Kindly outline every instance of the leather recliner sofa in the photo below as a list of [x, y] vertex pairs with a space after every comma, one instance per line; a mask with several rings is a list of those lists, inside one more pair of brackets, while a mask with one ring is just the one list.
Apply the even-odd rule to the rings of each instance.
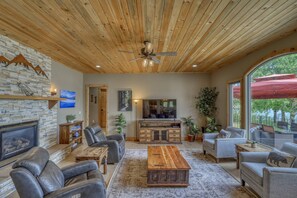
[[13, 164], [13, 169], [10, 174], [20, 198], [65, 198], [71, 197], [106, 198], [106, 189], [104, 180], [102, 175], [98, 169], [97, 163], [94, 161], [83, 161], [60, 169], [55, 163], [49, 160], [49, 155], [48, 151], [40, 147], [34, 147], [25, 154], [23, 158], [20, 159]]
[[116, 163], [117, 163], [121, 160], [124, 155], [125, 151], [125, 141], [122, 135], [118, 134], [106, 136], [103, 132], [101, 128], [98, 124], [94, 124], [85, 128], [84, 131], [88, 146], [93, 147], [97, 147], [108, 146], [108, 152], [107, 163], [111, 164]]

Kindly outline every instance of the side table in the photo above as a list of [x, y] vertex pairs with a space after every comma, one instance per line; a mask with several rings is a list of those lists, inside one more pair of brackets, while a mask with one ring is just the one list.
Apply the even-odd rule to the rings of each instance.
[[239, 153], [242, 152], [270, 152], [272, 149], [263, 145], [258, 145], [254, 148], [251, 147], [251, 143], [248, 143], [244, 144], [237, 144], [235, 145], [236, 149], [237, 158], [237, 162], [236, 166], [238, 170], [239, 168]]
[[103, 175], [107, 173], [107, 160], [108, 152], [108, 148], [107, 146], [105, 147], [88, 147], [78, 154], [76, 156], [76, 160], [77, 162], [87, 160], [94, 160], [97, 162], [98, 166], [99, 170], [100, 168], [100, 166], [103, 160], [105, 160], [104, 163]]

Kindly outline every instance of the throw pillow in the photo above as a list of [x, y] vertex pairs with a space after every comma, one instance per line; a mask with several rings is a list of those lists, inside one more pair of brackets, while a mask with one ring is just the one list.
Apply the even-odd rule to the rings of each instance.
[[218, 138], [230, 138], [231, 134], [230, 132], [223, 129], [222, 129], [219, 133], [217, 137]]
[[292, 167], [294, 163], [295, 159], [296, 161], [296, 156], [294, 156], [288, 153], [280, 151], [276, 149], [273, 149], [269, 154], [267, 158], [266, 164], [269, 166], [276, 167]]

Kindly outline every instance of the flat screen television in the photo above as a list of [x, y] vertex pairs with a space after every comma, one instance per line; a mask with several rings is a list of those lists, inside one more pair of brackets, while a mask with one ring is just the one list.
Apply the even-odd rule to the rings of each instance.
[[175, 119], [176, 117], [176, 99], [144, 99], [143, 102], [143, 118], [146, 119]]

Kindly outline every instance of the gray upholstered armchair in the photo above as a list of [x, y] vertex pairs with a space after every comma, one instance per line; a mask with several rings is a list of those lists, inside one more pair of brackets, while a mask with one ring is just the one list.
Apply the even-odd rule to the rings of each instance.
[[85, 135], [88, 145], [92, 147], [97, 147], [108, 146], [108, 154], [107, 163], [118, 163], [121, 159], [123, 156], [125, 152], [125, 141], [122, 135], [118, 134], [114, 135], [105, 136], [101, 128], [98, 124], [93, 124], [93, 125], [86, 127], [84, 130]]
[[[275, 167], [271, 167], [266, 164], [266, 162], [269, 152], [240, 152], [240, 177], [242, 181], [242, 185], [244, 186], [246, 181], [249, 185], [249, 186], [257, 192], [261, 197], [266, 198], [278, 198], [282, 197], [287, 198], [293, 198], [297, 197], [297, 160], [295, 160], [292, 168]], [[297, 156], [297, 144], [291, 143], [284, 143], [281, 149], [281, 151], [288, 153], [292, 155]]]
[[246, 131], [243, 129], [241, 129], [233, 127], [228, 127], [227, 126], [226, 131], [230, 132], [231, 134], [230, 138], [217, 138], [217, 137], [219, 133], [204, 133], [203, 136], [203, 148], [204, 154], [208, 153], [215, 157], [217, 162], [218, 163], [219, 163], [219, 159], [224, 158], [234, 158], [236, 157], [235, 144], [241, 144], [246, 143]]
[[40, 147], [34, 147], [22, 158], [15, 162], [13, 166], [13, 169], [10, 174], [20, 198], [53, 198], [86, 197], [91, 198], [106, 197], [106, 189], [104, 180], [95, 161], [85, 161], [60, 169], [56, 164], [49, 160], [49, 153], [44, 149]]

